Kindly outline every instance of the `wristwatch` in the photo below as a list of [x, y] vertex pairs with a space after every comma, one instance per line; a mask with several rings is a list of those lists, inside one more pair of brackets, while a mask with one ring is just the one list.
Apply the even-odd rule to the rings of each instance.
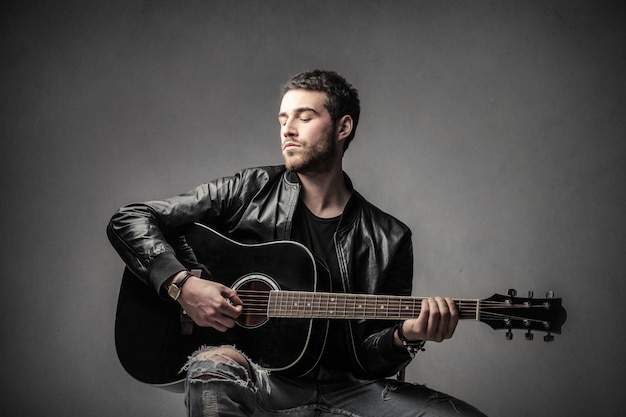
[[181, 293], [183, 284], [191, 277], [193, 276], [191, 273], [186, 271], [183, 276], [174, 282], [167, 288], [167, 292], [170, 297], [174, 300], [178, 299]]

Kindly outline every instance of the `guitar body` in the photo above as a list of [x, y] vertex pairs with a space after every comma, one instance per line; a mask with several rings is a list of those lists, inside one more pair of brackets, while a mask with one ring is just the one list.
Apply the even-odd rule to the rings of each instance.
[[[324, 348], [329, 320], [323, 319], [247, 317], [245, 311], [235, 327], [223, 333], [210, 328], [203, 328], [194, 325], [190, 335], [181, 330], [186, 317], [176, 302], [159, 297], [152, 288], [145, 285], [126, 268], [123, 276], [116, 315], [115, 336], [117, 354], [125, 370], [132, 376], [142, 382], [165, 387], [179, 383], [185, 376], [181, 369], [193, 352], [203, 346], [234, 345], [257, 363], [273, 371], [279, 371], [295, 375], [304, 375], [316, 366]], [[309, 251], [299, 243], [284, 241], [248, 245], [235, 242], [200, 224], [194, 224], [186, 238], [198, 261], [198, 265], [187, 265], [202, 270], [202, 278], [208, 279], [208, 270], [211, 275], [210, 279], [236, 289], [250, 288], [267, 290], [312, 291], [328, 291], [330, 283], [328, 271], [320, 268]]]

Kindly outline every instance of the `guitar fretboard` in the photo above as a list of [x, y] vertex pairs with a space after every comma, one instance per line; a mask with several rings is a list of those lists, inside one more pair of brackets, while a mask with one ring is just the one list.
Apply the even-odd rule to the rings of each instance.
[[[417, 317], [421, 310], [422, 298], [381, 295], [371, 295], [291, 291], [271, 291], [269, 295], [267, 317], [286, 318], [326, 318], [349, 319], [375, 319], [404, 320]], [[479, 319], [479, 300], [455, 300], [461, 319]]]

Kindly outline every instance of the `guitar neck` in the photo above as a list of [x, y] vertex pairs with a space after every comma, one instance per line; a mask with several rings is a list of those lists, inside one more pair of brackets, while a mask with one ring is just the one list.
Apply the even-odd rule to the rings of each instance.
[[[422, 298], [418, 297], [360, 294], [352, 294], [296, 291], [279, 291], [270, 291], [267, 313], [268, 317], [283, 318], [306, 318], [388, 320], [405, 320], [418, 317], [421, 310]], [[480, 320], [480, 300], [455, 299], [460, 318]]]

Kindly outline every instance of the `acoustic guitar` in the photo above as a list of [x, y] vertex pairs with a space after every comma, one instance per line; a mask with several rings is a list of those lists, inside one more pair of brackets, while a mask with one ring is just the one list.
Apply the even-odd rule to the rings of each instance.
[[[202, 278], [213, 279], [236, 290], [243, 303], [243, 310], [235, 327], [224, 332], [197, 326], [192, 322], [176, 302], [162, 298], [126, 269], [122, 279], [115, 321], [115, 340], [118, 357], [125, 370], [138, 381], [178, 391], [185, 376], [181, 369], [191, 354], [203, 345], [234, 344], [257, 363], [275, 372], [282, 372], [297, 376], [310, 372], [320, 360], [325, 346], [329, 320], [379, 320], [398, 321], [418, 317], [422, 298], [405, 296], [336, 293], [329, 291], [330, 278], [327, 270], [317, 263], [311, 252], [301, 244], [291, 241], [275, 241], [257, 244], [244, 244], [233, 240], [202, 224], [195, 223], [185, 236], [199, 263], [187, 266]], [[560, 299], [548, 294], [546, 298], [520, 298], [511, 289], [507, 295], [496, 294], [486, 299], [455, 299], [460, 318], [481, 321], [496, 329], [507, 329], [507, 338], [512, 338], [512, 329], [526, 329], [526, 338], [532, 339], [532, 330], [546, 331], [544, 340], [551, 341], [554, 333], [559, 334], [567, 316]]]

